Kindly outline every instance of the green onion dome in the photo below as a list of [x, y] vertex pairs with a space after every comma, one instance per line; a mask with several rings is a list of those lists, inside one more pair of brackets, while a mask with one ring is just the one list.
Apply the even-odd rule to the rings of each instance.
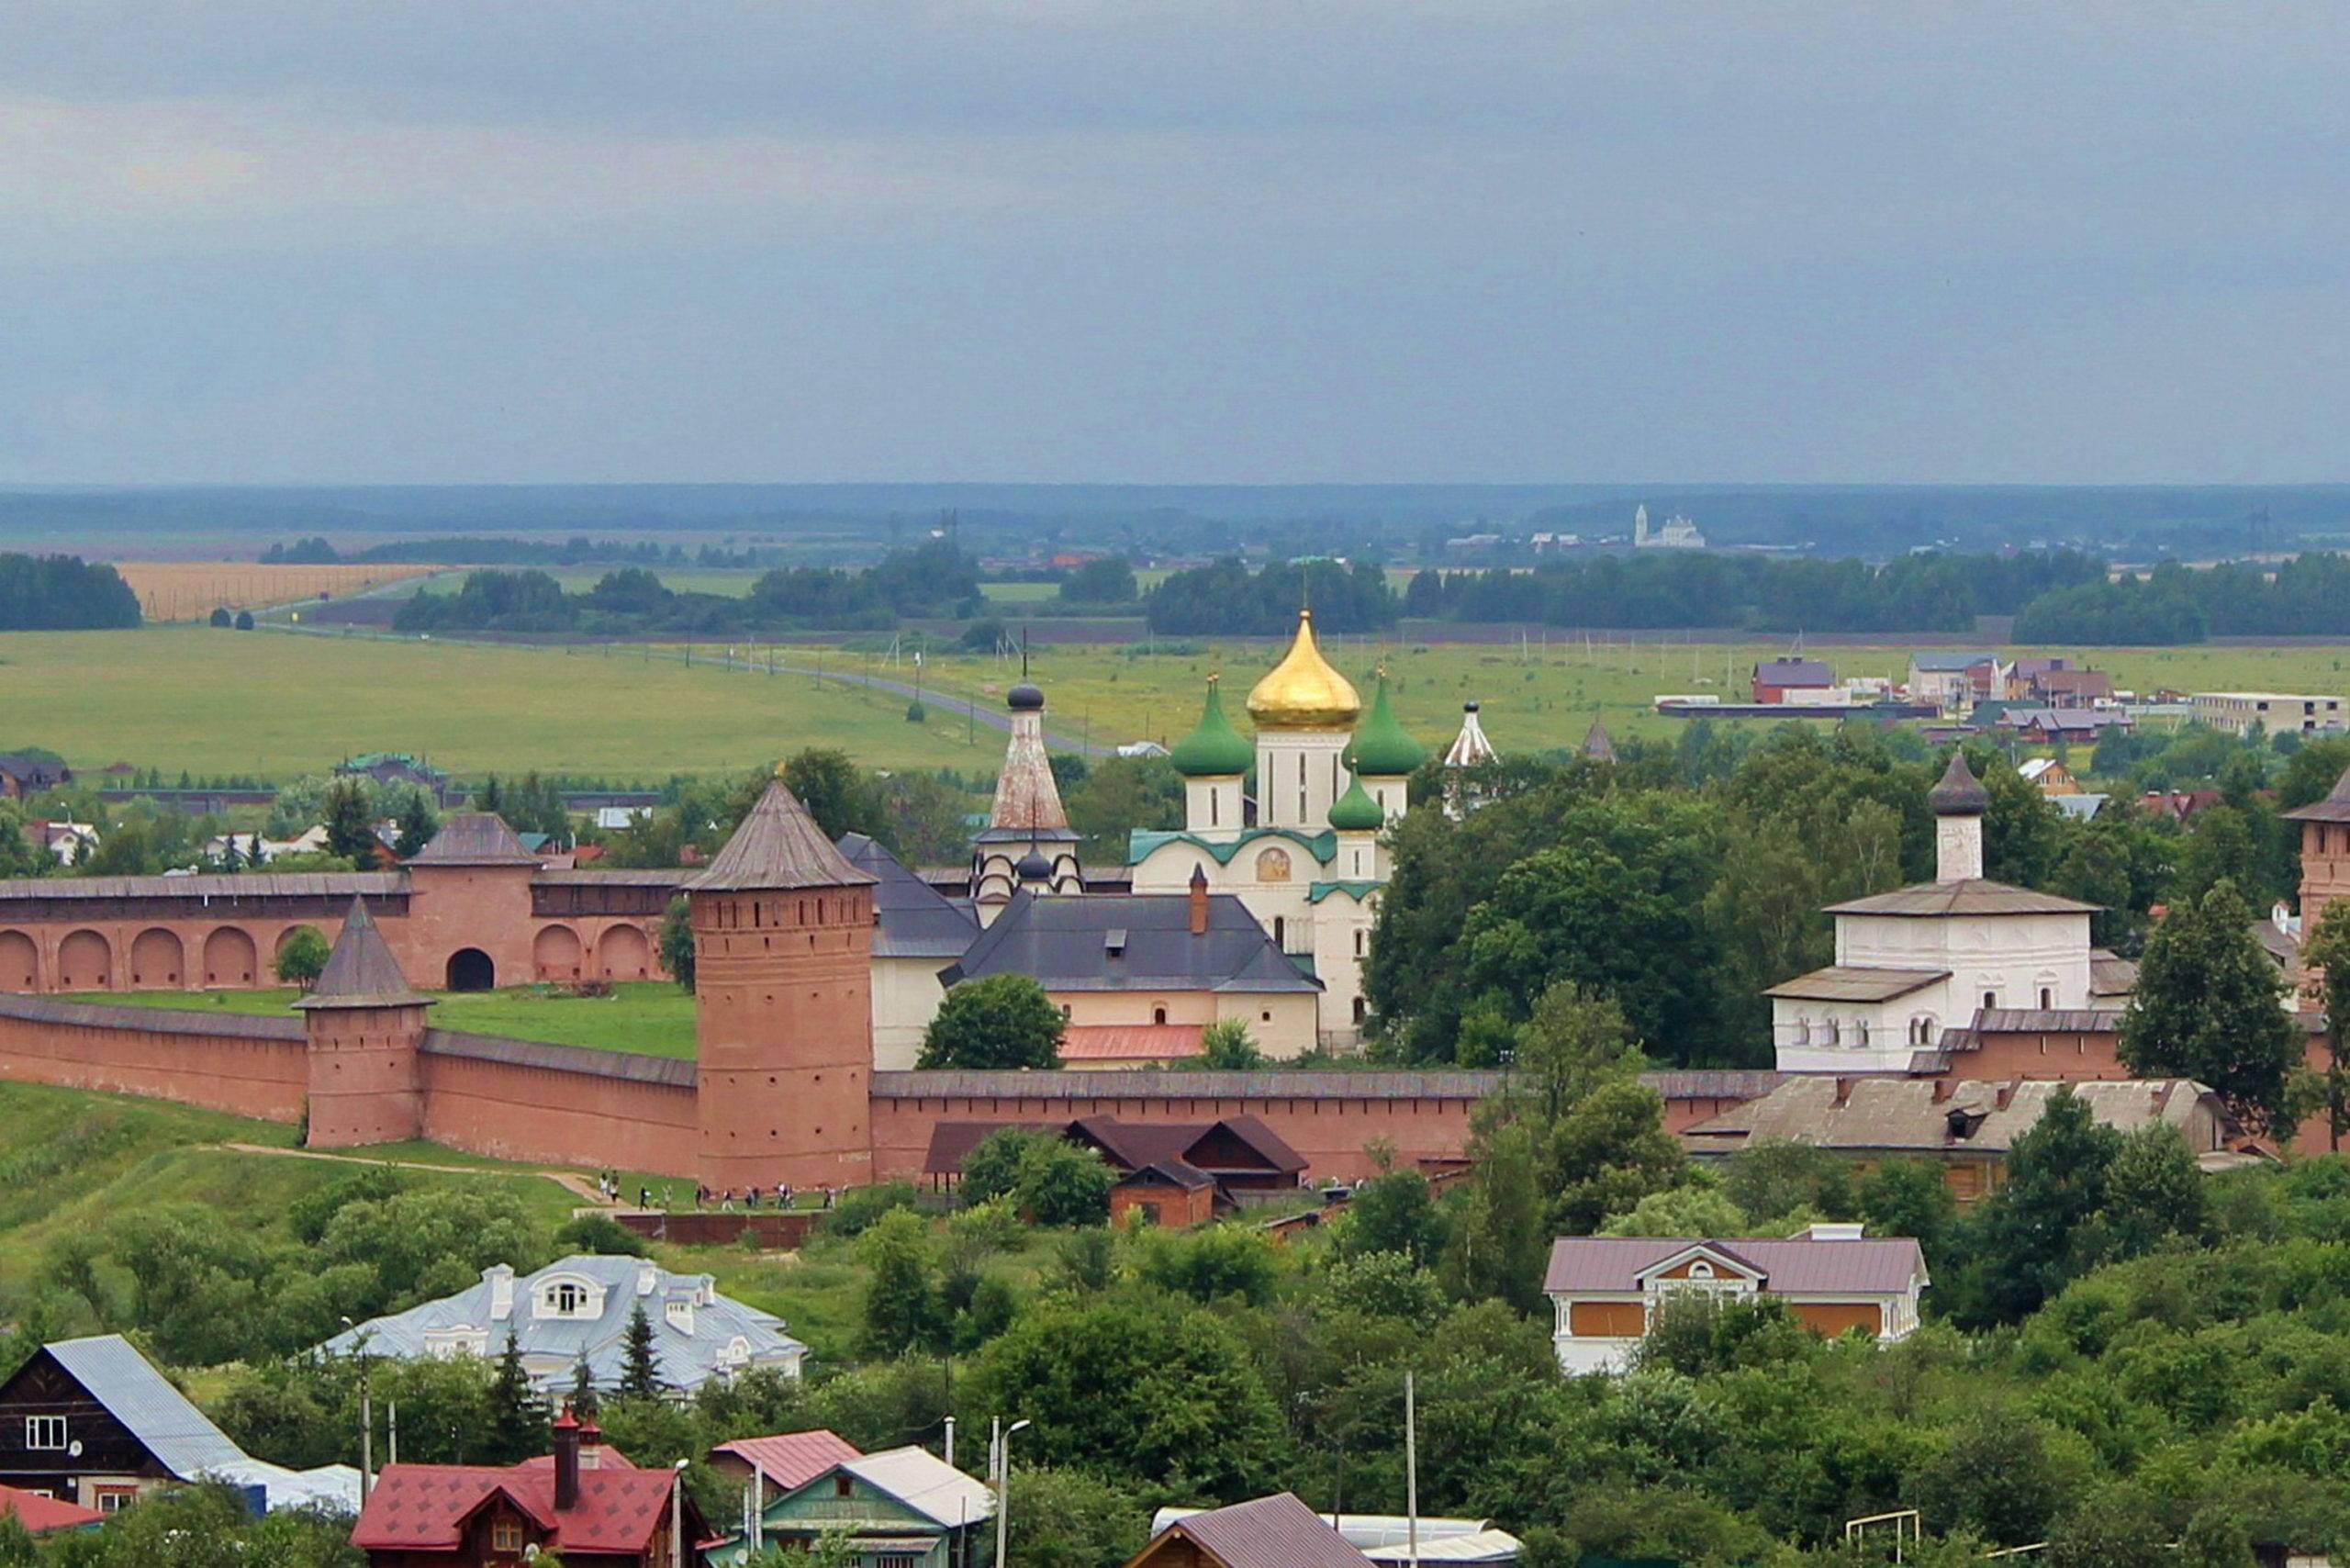
[[1197, 726], [1169, 754], [1175, 770], [1188, 777], [1214, 777], [1244, 774], [1254, 761], [1254, 747], [1233, 726], [1224, 713], [1217, 678], [1211, 675], [1202, 717]]
[[1385, 825], [1385, 814], [1382, 808], [1364, 789], [1359, 776], [1350, 781], [1348, 789], [1329, 809], [1328, 821], [1332, 828], [1341, 832], [1376, 832]]
[[1347, 760], [1356, 773], [1374, 777], [1399, 777], [1412, 773], [1427, 760], [1427, 751], [1406, 732], [1393, 715], [1389, 702], [1386, 678], [1382, 674], [1369, 716], [1355, 735]]

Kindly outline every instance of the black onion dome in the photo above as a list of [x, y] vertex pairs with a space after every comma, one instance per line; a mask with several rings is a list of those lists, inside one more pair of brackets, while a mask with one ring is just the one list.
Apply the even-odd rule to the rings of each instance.
[[1962, 751], [1953, 751], [1946, 771], [1929, 797], [1930, 806], [1936, 815], [1982, 815], [1990, 804], [1988, 792], [1971, 772]]
[[1013, 711], [1040, 711], [1045, 706], [1045, 698], [1040, 687], [1024, 680], [1011, 689], [1007, 697], [1007, 707]]
[[1036, 883], [1047, 880], [1052, 873], [1052, 862], [1038, 849], [1033, 846], [1016, 862], [1015, 873], [1022, 883]]

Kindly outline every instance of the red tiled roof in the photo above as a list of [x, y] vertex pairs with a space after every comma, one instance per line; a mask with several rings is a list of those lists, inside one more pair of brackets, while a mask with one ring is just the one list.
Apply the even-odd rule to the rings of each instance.
[[1555, 1240], [1543, 1285], [1546, 1293], [1629, 1292], [1639, 1289], [1642, 1275], [1666, 1260], [1702, 1245], [1760, 1273], [1773, 1294], [1903, 1294], [1925, 1271], [1918, 1242], [1908, 1238], [1860, 1238], [1852, 1239], [1641, 1238], [1574, 1237]]
[[1194, 1025], [1074, 1025], [1065, 1028], [1059, 1055], [1065, 1062], [1136, 1061], [1177, 1061], [1201, 1056], [1203, 1026]]
[[30, 1534], [37, 1536], [62, 1530], [84, 1528], [103, 1522], [105, 1514], [69, 1502], [0, 1484], [0, 1517], [14, 1516]]
[[481, 1506], [501, 1495], [543, 1529], [552, 1532], [552, 1546], [567, 1552], [642, 1553], [667, 1517], [675, 1472], [616, 1467], [581, 1470], [578, 1506], [558, 1513], [554, 1503], [554, 1477], [552, 1466], [504, 1467], [394, 1464], [380, 1473], [351, 1536], [352, 1545], [364, 1551], [446, 1551], [461, 1544], [464, 1523]]
[[1284, 1493], [1181, 1518], [1161, 1534], [1187, 1538], [1220, 1568], [1368, 1568], [1371, 1561], [1292, 1494]]
[[711, 1452], [733, 1455], [755, 1468], [778, 1487], [788, 1491], [798, 1488], [845, 1461], [861, 1457], [860, 1450], [827, 1428], [734, 1440], [715, 1446]]

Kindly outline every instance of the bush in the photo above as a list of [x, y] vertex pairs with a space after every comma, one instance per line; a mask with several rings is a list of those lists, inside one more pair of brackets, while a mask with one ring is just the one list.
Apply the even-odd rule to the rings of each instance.
[[608, 1215], [589, 1213], [577, 1215], [555, 1230], [554, 1240], [558, 1249], [565, 1254], [578, 1253], [610, 1255], [651, 1256], [646, 1241]]
[[828, 1230], [845, 1237], [857, 1237], [891, 1212], [916, 1207], [918, 1197], [917, 1190], [909, 1182], [889, 1182], [848, 1191], [841, 1195], [826, 1222]]

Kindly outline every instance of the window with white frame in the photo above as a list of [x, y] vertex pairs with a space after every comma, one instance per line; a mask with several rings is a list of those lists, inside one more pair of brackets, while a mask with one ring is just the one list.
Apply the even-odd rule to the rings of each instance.
[[104, 1515], [119, 1511], [137, 1500], [138, 1489], [135, 1485], [99, 1486], [94, 1489], [93, 1503], [96, 1510]]
[[66, 1418], [61, 1416], [36, 1416], [25, 1417], [25, 1447], [32, 1450], [62, 1450], [68, 1447]]

